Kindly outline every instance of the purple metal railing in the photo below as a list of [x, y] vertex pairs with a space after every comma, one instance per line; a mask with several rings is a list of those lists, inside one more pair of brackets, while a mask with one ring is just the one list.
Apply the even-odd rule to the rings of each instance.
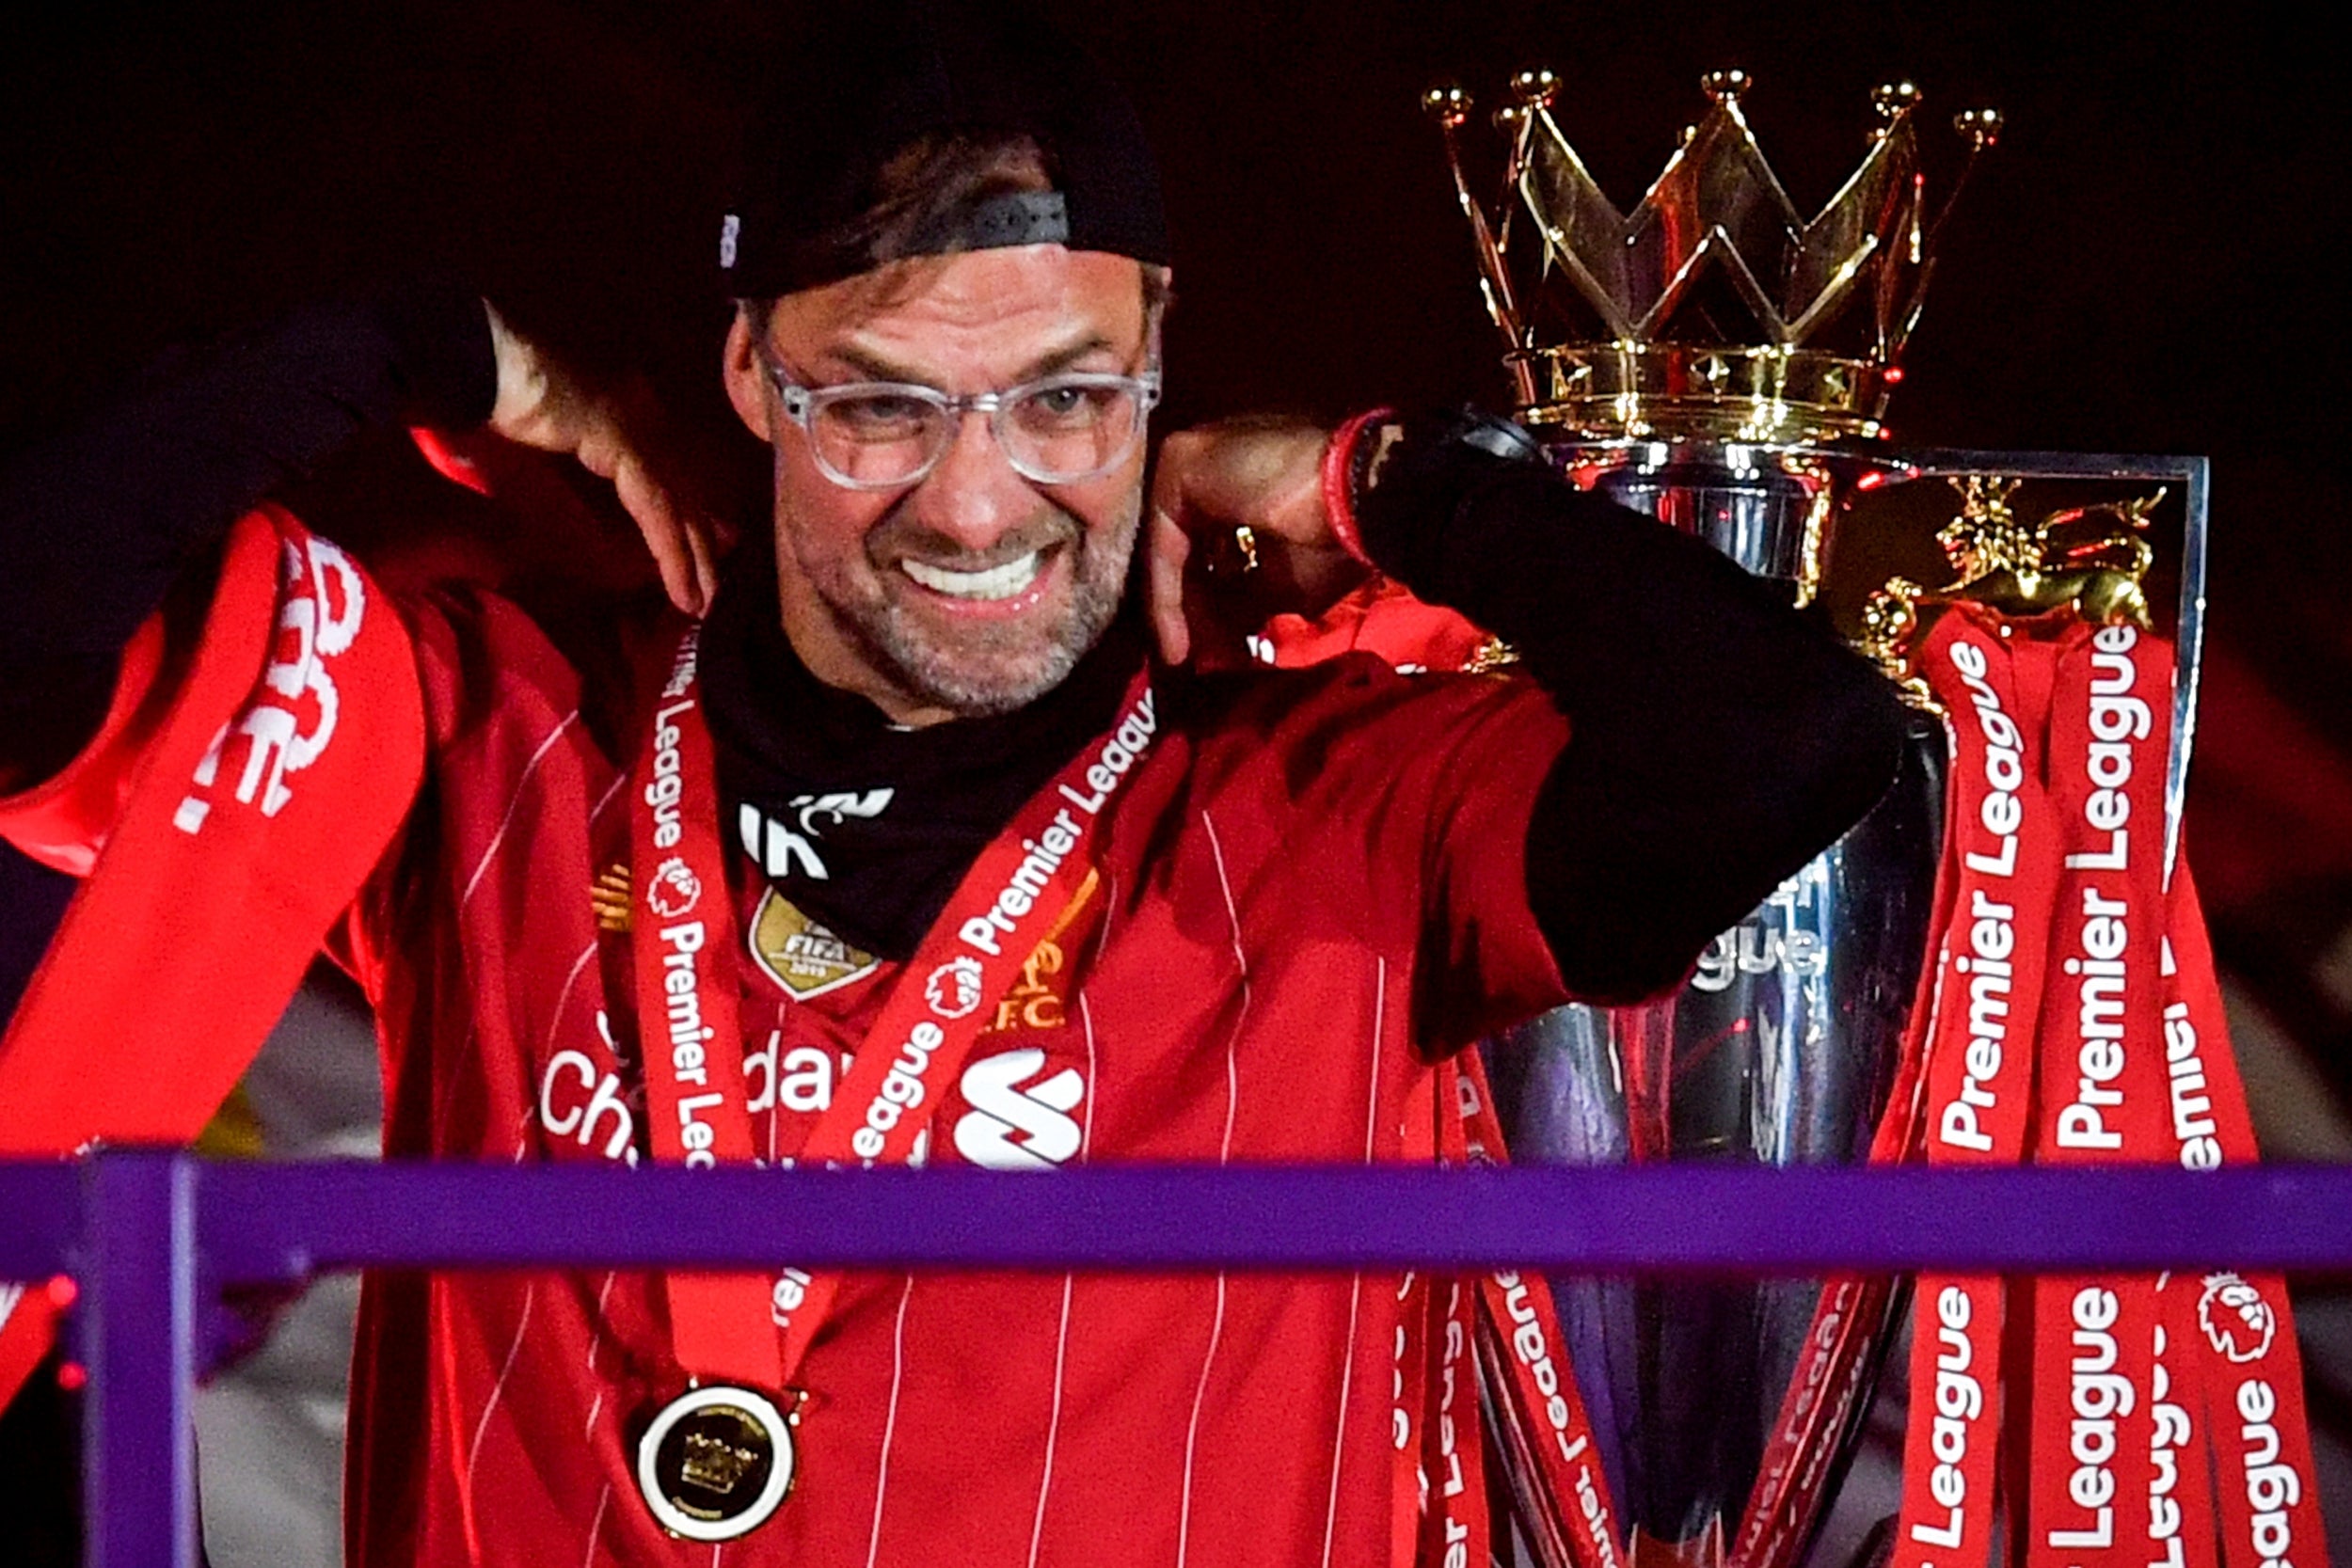
[[112, 1150], [77, 1164], [0, 1164], [0, 1280], [77, 1276], [79, 1338], [90, 1374], [85, 1448], [86, 1562], [93, 1568], [186, 1568], [195, 1559], [190, 1402], [199, 1301], [221, 1287], [357, 1267], [798, 1265], [1135, 1269], [1469, 1268], [1502, 1263], [1581, 1272], [1712, 1271], [1769, 1275], [1937, 1267], [2016, 1274], [2090, 1267], [2352, 1270], [2352, 1167], [2251, 1167], [2192, 1175], [2179, 1170], [1538, 1168], [1462, 1172], [1399, 1167], [1105, 1167], [1035, 1177], [961, 1170], [824, 1172], [638, 1170], [453, 1165], [215, 1164], [176, 1154]]

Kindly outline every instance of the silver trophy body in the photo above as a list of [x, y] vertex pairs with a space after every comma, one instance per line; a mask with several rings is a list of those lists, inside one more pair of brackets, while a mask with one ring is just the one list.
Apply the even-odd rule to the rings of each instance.
[[[1741, 109], [1745, 75], [1718, 71], [1703, 84], [1712, 103], [1636, 209], [1622, 214], [1598, 189], [1553, 118], [1554, 78], [1525, 71], [1496, 120], [1508, 144], [1498, 202], [1474, 198], [1459, 135], [1472, 105], [1460, 88], [1435, 89], [1423, 102], [1442, 128], [1522, 418], [1570, 480], [1704, 539], [1749, 571], [1788, 583], [1792, 603], [1812, 603], [1823, 584], [1834, 522], [1852, 493], [1906, 474], [1882, 445], [1882, 414], [1928, 277], [1935, 226], [1925, 217], [1914, 122], [1920, 94], [1906, 83], [1881, 88], [1865, 161], [1820, 215], [1799, 214], [1764, 160]], [[1638, 1007], [1560, 1007], [1486, 1047], [1511, 1159], [1521, 1162], [1728, 1161], [1767, 1166], [1867, 1159], [1895, 1079], [1922, 973], [1943, 833], [1943, 730], [1922, 711], [1899, 781], [1869, 816], [1710, 946], [1677, 994]], [[1558, 1279], [1552, 1288], [1635, 1567], [1665, 1559], [1693, 1568], [1784, 1568], [1804, 1552], [1883, 1359], [1897, 1291], [1893, 1281]], [[1507, 1465], [1520, 1537], [1545, 1568], [1569, 1561], [1561, 1512], [1521, 1465]], [[1958, 121], [1972, 158], [1997, 132], [1997, 116], [1976, 111]]]
[[[1865, 1160], [1885, 1103], [1923, 968], [1942, 832], [1942, 727], [1919, 714], [1899, 779], [1867, 818], [1788, 879], [1740, 925], [1717, 936], [1677, 994], [1644, 1006], [1609, 1009], [1564, 1006], [1491, 1042], [1487, 1060], [1512, 1159], [1528, 1163], [1606, 1164], [1665, 1159], [1772, 1165]], [[1810, 1361], [1824, 1293], [1820, 1280], [1660, 1280], [1557, 1277], [1551, 1281], [1579, 1381], [1638, 1560], [1664, 1554], [1697, 1563], [1721, 1563], [1735, 1545], [1791, 1389]], [[1795, 583], [1820, 502], [1819, 484], [1789, 475], [1739, 446], [1594, 449], [1563, 442], [1553, 455], [1612, 498], [1704, 538], [1749, 571]], [[1864, 1316], [1831, 1372], [1861, 1395], [1876, 1375], [1896, 1291], [1875, 1281], [1852, 1307]], [[1822, 1451], [1789, 1456], [1817, 1466], [1806, 1517], [1791, 1526], [1801, 1548], [1866, 1400], [1857, 1396]]]

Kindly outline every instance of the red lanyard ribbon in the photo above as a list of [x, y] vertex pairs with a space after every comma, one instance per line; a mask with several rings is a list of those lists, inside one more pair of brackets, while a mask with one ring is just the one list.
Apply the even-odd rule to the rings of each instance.
[[[1485, 1472], [1485, 1442], [1480, 1420], [1478, 1341], [1481, 1281], [1433, 1276], [1425, 1281], [1427, 1423], [1422, 1441], [1421, 1562], [1429, 1565], [1485, 1564], [1489, 1560], [1491, 1531]], [[1473, 1050], [1442, 1064], [1434, 1075], [1437, 1152], [1443, 1165], [1466, 1170], [1475, 1157], [1466, 1121], [1483, 1104], [1482, 1088], [1471, 1086], [1477, 1058]]]
[[[698, 626], [686, 630], [653, 711], [651, 734], [632, 780], [632, 934], [637, 987], [637, 1025], [652, 1150], [658, 1159], [694, 1167], [753, 1161], [755, 1144], [743, 1078], [735, 924], [719, 832], [719, 806], [711, 741], [700, 709]], [[757, 1275], [673, 1273], [664, 1278], [676, 1359], [689, 1375], [776, 1390], [786, 1375], [768, 1312], [769, 1287]]]
[[[2217, 1511], [2222, 1560], [2231, 1568], [2280, 1568], [2294, 1559], [2323, 1560], [2326, 1544], [2303, 1395], [2303, 1374], [2284, 1279], [2276, 1274], [2213, 1274], [2168, 1280], [2166, 1327], [2175, 1385], [2170, 1406], [2158, 1406], [2157, 1441], [2178, 1436], [2176, 1460], [2152, 1480], [2151, 1563], [2195, 1567], [2208, 1531], [2191, 1529], [2201, 1500]], [[2196, 891], [2185, 861], [2174, 871], [2164, 975], [2164, 1031], [2169, 1142], [2184, 1167], [2201, 1170], [2258, 1158], [2244, 1089], [2227, 1037], [2222, 1001]], [[2177, 1476], [2177, 1497], [2169, 1509], [2161, 1483]], [[2212, 1478], [2199, 1457], [2202, 1448], [2214, 1455]]]
[[[1625, 1540], [1549, 1286], [1539, 1272], [1501, 1269], [1479, 1275], [1477, 1347], [1502, 1437], [1518, 1461], [1513, 1474], [1534, 1483], [1519, 1492], [1526, 1528], [1545, 1539], [1545, 1560], [1568, 1560], [1580, 1568], [1621, 1568]], [[1506, 1163], [1505, 1143], [1482, 1063], [1474, 1052], [1465, 1052], [1442, 1066], [1438, 1077], [1441, 1151], [1449, 1163], [1475, 1165]]]
[[[2038, 1006], [2050, 935], [2057, 826], [2041, 777], [2048, 672], [2034, 662], [2017, 660], [2002, 626], [1962, 609], [1940, 621], [1919, 661], [1947, 712], [1952, 754], [1946, 873], [1949, 906], [1942, 922], [1924, 1067], [1925, 1096], [1916, 1131], [1926, 1162], [1932, 1165], [2018, 1164], [2026, 1155]], [[1935, 1568], [1983, 1560], [1991, 1547], [2002, 1405], [2006, 1295], [1999, 1277], [1923, 1274], [1915, 1284], [1910, 1376], [1915, 1413], [1905, 1439], [1903, 1496], [1895, 1545], [1895, 1568]]]
[[[1110, 732], [1089, 745], [983, 849], [890, 993], [834, 1096], [799, 1153], [801, 1163], [907, 1164], [992, 1014], [987, 1006], [1021, 979], [1023, 962], [1084, 885], [1101, 817], [1151, 748], [1158, 724], [1147, 673], [1137, 673]], [[715, 768], [697, 680], [698, 629], [688, 630], [653, 709], [649, 740], [633, 777], [633, 936], [639, 1006], [638, 1024], [655, 1156], [694, 1166], [753, 1160], [755, 1145], [742, 1069], [735, 928], [720, 839]], [[688, 1373], [778, 1389], [794, 1375], [838, 1291], [838, 1277], [788, 1269], [773, 1287], [745, 1275], [671, 1275], [667, 1282], [675, 1351]]]
[[[2163, 1160], [2159, 955], [2167, 911], [2162, 888], [2163, 796], [2171, 673], [2170, 647], [2129, 626], [2070, 626], [2057, 640], [2026, 641], [2019, 652], [2053, 667], [2045, 770], [2062, 853], [2051, 911], [2052, 943], [2041, 1023], [2034, 1159], [2062, 1165]], [[2086, 1275], [2045, 1276], [2032, 1283], [2034, 1396], [2028, 1411], [2030, 1473], [2026, 1559], [2029, 1568], [2142, 1568], [2149, 1541], [2154, 1360], [2160, 1327], [2156, 1282], [2149, 1276]]]
[[[1954, 781], [1935, 985], [1915, 1129], [1930, 1164], [2178, 1162], [2192, 1170], [2255, 1156], [2193, 889], [2183, 867], [2168, 892], [2162, 870], [2172, 648], [2137, 628], [2013, 621], [1963, 608], [1946, 616], [1921, 656], [1920, 668], [1952, 717]], [[2228, 1568], [2268, 1568], [2320, 1539], [2296, 1349], [2280, 1282], [2270, 1276], [2142, 1277], [2091, 1274], [2021, 1282], [1926, 1275], [1915, 1304], [1913, 1410], [1896, 1553], [1903, 1568], [1972, 1568], [1990, 1560], [1994, 1492], [2008, 1499], [2014, 1556], [2036, 1568], [2206, 1568], [2218, 1532]]]

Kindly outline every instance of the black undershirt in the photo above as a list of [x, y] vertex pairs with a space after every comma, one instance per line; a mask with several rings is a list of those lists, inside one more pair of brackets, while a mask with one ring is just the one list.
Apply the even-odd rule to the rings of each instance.
[[[1597, 1000], [1629, 999], [1673, 984], [1698, 951], [1869, 807], [1893, 773], [1905, 721], [1888, 685], [1787, 603], [1785, 589], [1748, 576], [1701, 543], [1569, 487], [1544, 466], [1497, 457], [1434, 420], [1412, 425], [1360, 503], [1362, 530], [1373, 558], [1426, 599], [1453, 607], [1510, 641], [1571, 720], [1572, 737], [1535, 800], [1528, 841], [1529, 901], [1570, 990]], [[93, 420], [0, 468], [0, 786], [54, 772], [95, 729], [122, 645], [179, 576], [209, 560], [230, 524], [258, 500], [310, 474], [368, 428], [404, 422], [466, 429], [485, 420], [495, 396], [495, 364], [479, 299], [448, 284], [426, 283], [374, 301], [305, 311], [149, 377]], [[972, 858], [1082, 738], [1102, 729], [1143, 647], [1132, 617], [1056, 692], [1013, 715], [898, 732], [861, 699], [822, 687], [791, 657], [746, 553], [720, 597], [709, 681], [725, 787], [787, 816], [800, 796], [906, 790], [881, 816], [815, 819], [843, 859], [819, 891], [793, 887], [806, 911], [877, 952], [907, 952]]]
[[[729, 839], [743, 844], [741, 809], [746, 803], [777, 825], [745, 847], [793, 905], [859, 948], [894, 959], [911, 957], [980, 850], [1086, 742], [1109, 728], [1124, 692], [1148, 654], [1137, 617], [1125, 613], [1053, 691], [1011, 713], [911, 729], [892, 724], [869, 701], [816, 680], [781, 630], [773, 570], [755, 545], [734, 557], [702, 638], [702, 666]], [[777, 831], [800, 834], [806, 849], [767, 850]], [[828, 795], [853, 796], [855, 805], [825, 807]], [[890, 797], [870, 814], [863, 810], [883, 790]]]

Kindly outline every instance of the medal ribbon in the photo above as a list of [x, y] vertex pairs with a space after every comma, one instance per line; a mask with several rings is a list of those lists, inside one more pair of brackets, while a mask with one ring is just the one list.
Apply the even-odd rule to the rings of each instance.
[[[2197, 1524], [2200, 1502], [2218, 1514], [2222, 1561], [2230, 1568], [2283, 1568], [2294, 1553], [2306, 1562], [2324, 1561], [2326, 1547], [2304, 1402], [2300, 1357], [2284, 1280], [2277, 1274], [2217, 1274], [2169, 1278], [2165, 1291], [2174, 1402], [2158, 1407], [2158, 1444], [2174, 1435], [2175, 1509], [2167, 1509], [2162, 1485], [2169, 1474], [2161, 1460], [2152, 1486], [2151, 1562], [2169, 1568], [2201, 1568], [2213, 1531]], [[2221, 996], [2193, 881], [2185, 861], [2174, 868], [2164, 970], [2164, 1037], [2169, 1097], [2168, 1138], [2183, 1165], [2195, 1170], [2258, 1159], [2246, 1097], [2227, 1036]], [[2199, 1456], [2209, 1450], [2214, 1462], [2210, 1474]]]
[[[2001, 626], [1963, 607], [1939, 621], [1919, 663], [1948, 719], [1951, 747], [1946, 880], [1950, 901], [1941, 921], [1917, 1136], [1927, 1164], [1941, 1166], [2021, 1164], [2025, 1158], [2036, 1031], [2055, 891], [2057, 821], [2042, 783], [2046, 682], [2032, 664], [2021, 671]], [[1915, 1289], [1910, 1376], [1915, 1413], [1907, 1430], [1895, 1568], [1939, 1568], [1989, 1561], [2002, 1420], [2005, 1288], [1999, 1277], [1922, 1274]]]
[[[2169, 647], [2128, 626], [2068, 626], [2055, 640], [2020, 640], [2016, 657], [2053, 666], [2046, 776], [2063, 853], [2051, 911], [2052, 947], [2041, 1023], [2034, 1158], [2051, 1164], [2144, 1163], [2164, 1158], [2158, 958], [2167, 911], [2162, 883], [2164, 780], [2171, 670]], [[2153, 1277], [2109, 1275], [2043, 1276], [2032, 1283], [2033, 1397], [2028, 1406], [2027, 1568], [2142, 1568], [2149, 1538], [2158, 1295]]]
[[1813, 1523], [1827, 1496], [1825, 1485], [1839, 1449], [1835, 1440], [1856, 1404], [1872, 1389], [1869, 1374], [1877, 1359], [1867, 1354], [1883, 1331], [1893, 1280], [1875, 1276], [1841, 1276], [1826, 1281], [1766, 1447], [1729, 1560], [1748, 1568], [1786, 1568], [1810, 1542]]
[[[2135, 627], [2013, 622], [1963, 607], [1941, 622], [1919, 664], [1952, 717], [1955, 770], [1933, 1004], [1915, 1132], [1930, 1163], [2137, 1163], [2175, 1159], [2192, 1170], [2255, 1155], [2193, 888], [2183, 867], [2167, 894], [2161, 867], [2172, 648]], [[2084, 1275], [2012, 1283], [2013, 1311], [1996, 1281], [1923, 1275], [1915, 1307], [1914, 1399], [1897, 1553], [1917, 1568], [1978, 1568], [1994, 1548], [1984, 1509], [1994, 1485], [2009, 1501], [2017, 1556], [2042, 1568], [2209, 1568], [2217, 1526], [2227, 1568], [2267, 1568], [2320, 1536], [2293, 1331], [2276, 1277], [2202, 1276]], [[2021, 1128], [2013, 1069], [2031, 1048], [2034, 1114]]]
[[1430, 1472], [1423, 1445], [1429, 1423], [1422, 1418], [1433, 1336], [1430, 1331], [1431, 1281], [1424, 1273], [1402, 1275], [1396, 1285], [1396, 1317], [1393, 1338], [1391, 1439], [1392, 1455], [1391, 1568], [1410, 1568], [1417, 1562]]
[[[2193, 1357], [2198, 1280], [2193, 1275], [2165, 1275], [2157, 1282], [2158, 1304], [2150, 1387], [2151, 1462], [2149, 1474], [2148, 1561], [2150, 1568], [2215, 1568], [2217, 1544], [2210, 1522], [2216, 1518], [2211, 1471], [2204, 1459], [2207, 1449], [2201, 1395], [2209, 1384]], [[2193, 1536], [2185, 1527], [2191, 1518], [2203, 1522]]]
[[[1426, 1449], [1432, 1425], [1426, 1404], [1434, 1347], [1442, 1343], [1442, 1325], [1433, 1325], [1433, 1294], [1444, 1285], [1422, 1271], [1404, 1275], [1395, 1282], [1396, 1322], [1393, 1338], [1391, 1446], [1392, 1453], [1391, 1568], [1412, 1568], [1423, 1560], [1419, 1550], [1430, 1491], [1431, 1457]], [[1401, 1155], [1406, 1163], [1436, 1163], [1440, 1138], [1438, 1106], [1438, 1072], [1421, 1077], [1406, 1095]], [[1470, 1436], [1475, 1444], [1479, 1434], [1473, 1426]]]
[[[875, 1164], [907, 1163], [991, 1016], [986, 1006], [1016, 984], [1029, 953], [1076, 895], [1092, 862], [1093, 829], [1156, 738], [1156, 712], [1147, 673], [1137, 673], [1110, 732], [1083, 749], [979, 855], [898, 979], [797, 1159], [801, 1163]], [[641, 1040], [655, 1154], [691, 1165], [754, 1159], [753, 1127], [743, 1085], [735, 933], [719, 836], [715, 769], [697, 682], [698, 630], [689, 629], [653, 711], [651, 736], [633, 782], [633, 920]], [[677, 1360], [686, 1371], [779, 1390], [795, 1373], [838, 1291], [838, 1276], [786, 1269], [771, 1289], [752, 1276], [670, 1275], [667, 1285]]]
[[1423, 1441], [1422, 1482], [1427, 1492], [1418, 1561], [1433, 1567], [1488, 1562], [1490, 1525], [1476, 1364], [1472, 1351], [1477, 1306], [1477, 1287], [1459, 1278], [1430, 1280], [1426, 1291], [1430, 1402]]
[[[1427, 1332], [1426, 1360], [1429, 1393], [1420, 1491], [1423, 1493], [1420, 1561], [1434, 1568], [1482, 1567], [1489, 1560], [1491, 1532], [1474, 1344], [1480, 1298], [1478, 1284], [1461, 1278], [1432, 1277], [1425, 1291]], [[1442, 1166], [1462, 1171], [1472, 1164], [1471, 1139], [1465, 1127], [1466, 1095], [1479, 1094], [1464, 1066], [1478, 1060], [1473, 1050], [1444, 1062], [1435, 1074], [1438, 1156]]]
[[[1524, 1521], [1532, 1533], [1551, 1535], [1550, 1546], [1580, 1568], [1621, 1568], [1625, 1542], [1553, 1299], [1542, 1274], [1502, 1268], [1478, 1277], [1483, 1333], [1476, 1336], [1500, 1427], [1522, 1462], [1521, 1470], [1534, 1482], [1536, 1516]], [[1507, 1164], [1506, 1148], [1482, 1062], [1473, 1051], [1451, 1058], [1439, 1071], [1440, 1133], [1450, 1160], [1471, 1165]]]
[[[734, 917], [719, 832], [719, 805], [711, 740], [700, 708], [698, 625], [686, 630], [654, 707], [651, 734], [632, 781], [632, 930], [637, 987], [637, 1022], [651, 1148], [657, 1159], [696, 1167], [753, 1162], [755, 1151], [743, 1074]], [[691, 1376], [780, 1391], [785, 1373], [767, 1311], [769, 1289], [758, 1275], [670, 1273], [664, 1279], [677, 1364]]]

